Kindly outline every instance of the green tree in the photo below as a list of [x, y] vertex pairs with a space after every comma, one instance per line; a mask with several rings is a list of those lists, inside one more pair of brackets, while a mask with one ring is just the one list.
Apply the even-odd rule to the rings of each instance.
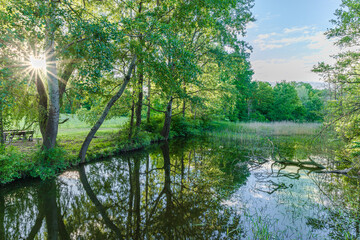
[[[93, 89], [97, 87], [96, 81], [101, 75], [101, 71], [112, 69], [113, 54], [111, 48], [120, 37], [116, 28], [100, 15], [91, 14], [92, 9], [82, 6], [79, 2], [57, 1], [28, 1], [24, 5], [23, 1], [13, 0], [5, 2], [0, 14], [3, 24], [1, 42], [17, 56], [18, 68], [29, 74], [35, 83], [39, 100], [39, 123], [43, 141], [43, 148], [50, 149], [55, 146], [58, 128], [61, 100], [68, 82], [76, 67], [82, 79], [77, 83]], [[42, 66], [34, 66], [34, 61], [47, 61], [42, 73]]]
[[[207, 65], [218, 61], [219, 68], [226, 68], [229, 73], [230, 65], [240, 61], [243, 67], [246, 44], [242, 41], [238, 40], [238, 36], [244, 33], [246, 23], [253, 20], [250, 10], [251, 6], [251, 1], [211, 1], [204, 5], [196, 2], [186, 3], [179, 4], [179, 8], [173, 11], [176, 13], [181, 11], [181, 15], [174, 17], [168, 22], [162, 22], [162, 27], [158, 34], [160, 36], [153, 45], [158, 46], [155, 54], [150, 55], [148, 61], [152, 79], [159, 91], [162, 99], [164, 99], [165, 119], [162, 134], [166, 140], [168, 137], [171, 120], [173, 103], [177, 104], [181, 102], [183, 107], [182, 112], [185, 116], [185, 100], [195, 105], [204, 98], [199, 95], [204, 95], [211, 90], [215, 93], [221, 89], [221, 81], [232, 81], [222, 76], [218, 79], [218, 83], [214, 85], [207, 77], [201, 77], [207, 69]], [[233, 28], [233, 32], [225, 31], [226, 28]], [[232, 53], [225, 52], [225, 49], [233, 49]], [[226, 58], [227, 62], [226, 65], [220, 61]], [[241, 70], [237, 64], [237, 68], [231, 71]], [[221, 14], [218, 14], [218, 9], [222, 9]], [[237, 12], [236, 16], [231, 14], [231, 12]]]
[[358, 126], [360, 122], [359, 111], [360, 78], [359, 63], [360, 55], [359, 46], [360, 34], [359, 30], [360, 24], [360, 5], [359, 1], [353, 0], [343, 0], [339, 8], [335, 13], [336, 19], [330, 21], [335, 25], [325, 34], [330, 38], [336, 38], [336, 45], [343, 47], [346, 50], [335, 56], [336, 64], [330, 65], [321, 62], [312, 70], [321, 74], [331, 87], [330, 100], [327, 104], [327, 109], [328, 113], [325, 120], [328, 126], [333, 126], [339, 135], [347, 143], [347, 147], [342, 152], [342, 161], [346, 160], [348, 165], [350, 162], [353, 167], [359, 168], [359, 163], [358, 158], [360, 151], [360, 147], [358, 143], [360, 138], [360, 132]]
[[277, 83], [274, 89], [274, 106], [277, 106], [273, 110], [271, 114], [271, 119], [276, 121], [291, 120], [302, 120], [304, 115], [305, 110], [297, 94], [295, 87], [291, 84], [284, 81], [280, 83]]
[[311, 85], [307, 83], [294, 83], [296, 86], [297, 93], [305, 109], [305, 114], [304, 116], [306, 121], [310, 121], [311, 122], [316, 121], [320, 121], [323, 119], [324, 97], [324, 91], [313, 89]]
[[274, 104], [275, 98], [273, 89], [270, 83], [264, 82], [258, 82], [257, 87], [255, 94], [256, 104], [255, 108], [257, 112], [258, 112], [263, 116], [264, 116], [266, 120], [272, 120], [271, 115], [274, 110]]

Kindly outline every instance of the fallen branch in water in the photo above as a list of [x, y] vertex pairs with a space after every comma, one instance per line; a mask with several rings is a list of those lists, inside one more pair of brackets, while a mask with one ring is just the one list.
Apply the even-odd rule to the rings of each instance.
[[286, 159], [277, 160], [276, 158], [275, 162], [283, 164], [292, 165], [298, 166], [302, 168], [310, 168], [314, 170], [319, 169], [325, 169], [325, 167], [321, 164], [318, 163], [314, 161], [310, 158], [309, 157], [309, 161], [294, 161]]
[[302, 161], [296, 160], [298, 161], [289, 160], [283, 157], [282, 158], [279, 152], [279, 159], [276, 158], [275, 153], [275, 146], [273, 142], [268, 138], [267, 139], [270, 143], [272, 147], [272, 151], [271, 153], [273, 161], [274, 161], [277, 163], [288, 165], [292, 165], [297, 166], [301, 168], [310, 170], [312, 171], [320, 169], [325, 169], [325, 167], [323, 165], [316, 162], [309, 157], [307, 158], [310, 160], [306, 161]]
[[277, 163], [289, 166], [294, 166], [298, 167], [303, 170], [316, 171], [321, 171], [321, 169], [325, 169], [325, 167], [319, 164], [310, 162], [311, 161], [294, 161], [285, 160], [281, 161], [274, 161]]
[[348, 169], [340, 170], [328, 170], [316, 171], [316, 173], [331, 173], [342, 174], [346, 175], [354, 168], [346, 168]]

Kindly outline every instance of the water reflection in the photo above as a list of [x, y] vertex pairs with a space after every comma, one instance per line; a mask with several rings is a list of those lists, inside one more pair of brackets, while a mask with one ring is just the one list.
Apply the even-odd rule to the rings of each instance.
[[[339, 197], [346, 191], [358, 202], [360, 194], [354, 194], [354, 183], [341, 182], [341, 186], [331, 189], [336, 179], [326, 179], [333, 175], [317, 175], [305, 167], [279, 164], [269, 161], [273, 154], [271, 146], [264, 141], [241, 144], [230, 141], [217, 142], [206, 140], [200, 141], [175, 141], [170, 145], [166, 143], [150, 150], [126, 155], [108, 161], [89, 164], [65, 173], [55, 180], [44, 182], [23, 183], [19, 186], [8, 187], [0, 191], [0, 239], [261, 239], [265, 238], [286, 239], [320, 239], [337, 238], [347, 231], [354, 240], [359, 234], [358, 211], [350, 216], [341, 216], [345, 220], [355, 222], [350, 229], [341, 230], [334, 222], [334, 218], [342, 219], [336, 212], [329, 211], [329, 200], [338, 197], [337, 201], [346, 201]], [[278, 153], [292, 160], [303, 158], [302, 153], [298, 154], [297, 142], [278, 144]], [[347, 206], [338, 206], [349, 209], [359, 209], [359, 204], [351, 203], [347, 200]], [[340, 190], [347, 184], [351, 190]]]
[[307, 218], [307, 225], [314, 227], [312, 228], [330, 232], [329, 235], [332, 239], [360, 239], [360, 178], [357, 176], [352, 176], [348, 177], [340, 175], [323, 175], [320, 180], [315, 178], [314, 181], [322, 193], [328, 197], [332, 207], [328, 209], [328, 214], [320, 217], [318, 216], [312, 216]]

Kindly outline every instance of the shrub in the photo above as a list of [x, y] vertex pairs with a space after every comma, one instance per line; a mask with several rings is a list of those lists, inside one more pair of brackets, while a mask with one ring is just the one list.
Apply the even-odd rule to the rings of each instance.
[[21, 177], [22, 176], [22, 172], [27, 170], [29, 166], [29, 163], [25, 157], [26, 156], [22, 153], [16, 148], [12, 146], [10, 146], [6, 148], [5, 147], [1, 147], [0, 152], [0, 183], [3, 184], [10, 182]]
[[56, 147], [51, 149], [40, 149], [33, 154], [32, 159], [34, 159], [32, 168], [30, 170], [30, 175], [33, 177], [39, 177], [43, 180], [45, 179], [54, 177], [59, 171], [63, 170], [69, 166], [69, 162], [65, 160], [66, 151], [60, 147]]
[[215, 121], [219, 119], [216, 116], [212, 115], [207, 115], [203, 114], [205, 115], [199, 115], [201, 116], [197, 119], [191, 121], [197, 121], [199, 127], [198, 127], [200, 131], [212, 130], [214, 126], [213, 124], [214, 122]]
[[122, 151], [127, 151], [136, 149], [144, 147], [150, 145], [152, 139], [150, 133], [143, 131], [139, 131], [134, 134], [130, 140], [124, 137], [120, 138], [118, 141], [117, 149], [121, 150]]
[[150, 145], [151, 141], [151, 137], [149, 133], [143, 131], [139, 131], [136, 135], [133, 136], [132, 140], [132, 144], [136, 147], [145, 146]]
[[142, 125], [142, 128], [146, 131], [154, 133], [159, 133], [161, 130], [163, 126], [164, 120], [164, 115], [162, 114], [158, 114], [151, 117], [150, 123], [148, 123], [144, 121]]
[[192, 118], [187, 118], [180, 116], [176, 116], [172, 118], [171, 127], [171, 132], [172, 136], [177, 136], [184, 137], [197, 135], [201, 135], [201, 132], [208, 128], [209, 126], [207, 120], [197, 119], [193, 120]]

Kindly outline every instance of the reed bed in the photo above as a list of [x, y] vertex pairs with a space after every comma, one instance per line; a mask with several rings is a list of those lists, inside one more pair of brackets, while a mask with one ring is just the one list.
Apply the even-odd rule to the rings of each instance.
[[246, 123], [242, 122], [240, 123], [236, 123], [224, 122], [218, 123], [219, 128], [211, 132], [211, 134], [215, 134], [217, 136], [230, 136], [235, 135], [239, 138], [255, 137], [252, 135], [269, 136], [282, 136], [305, 135], [314, 135], [318, 133], [321, 129], [322, 123], [300, 123], [288, 121], [284, 121], [282, 122], [252, 122]]

